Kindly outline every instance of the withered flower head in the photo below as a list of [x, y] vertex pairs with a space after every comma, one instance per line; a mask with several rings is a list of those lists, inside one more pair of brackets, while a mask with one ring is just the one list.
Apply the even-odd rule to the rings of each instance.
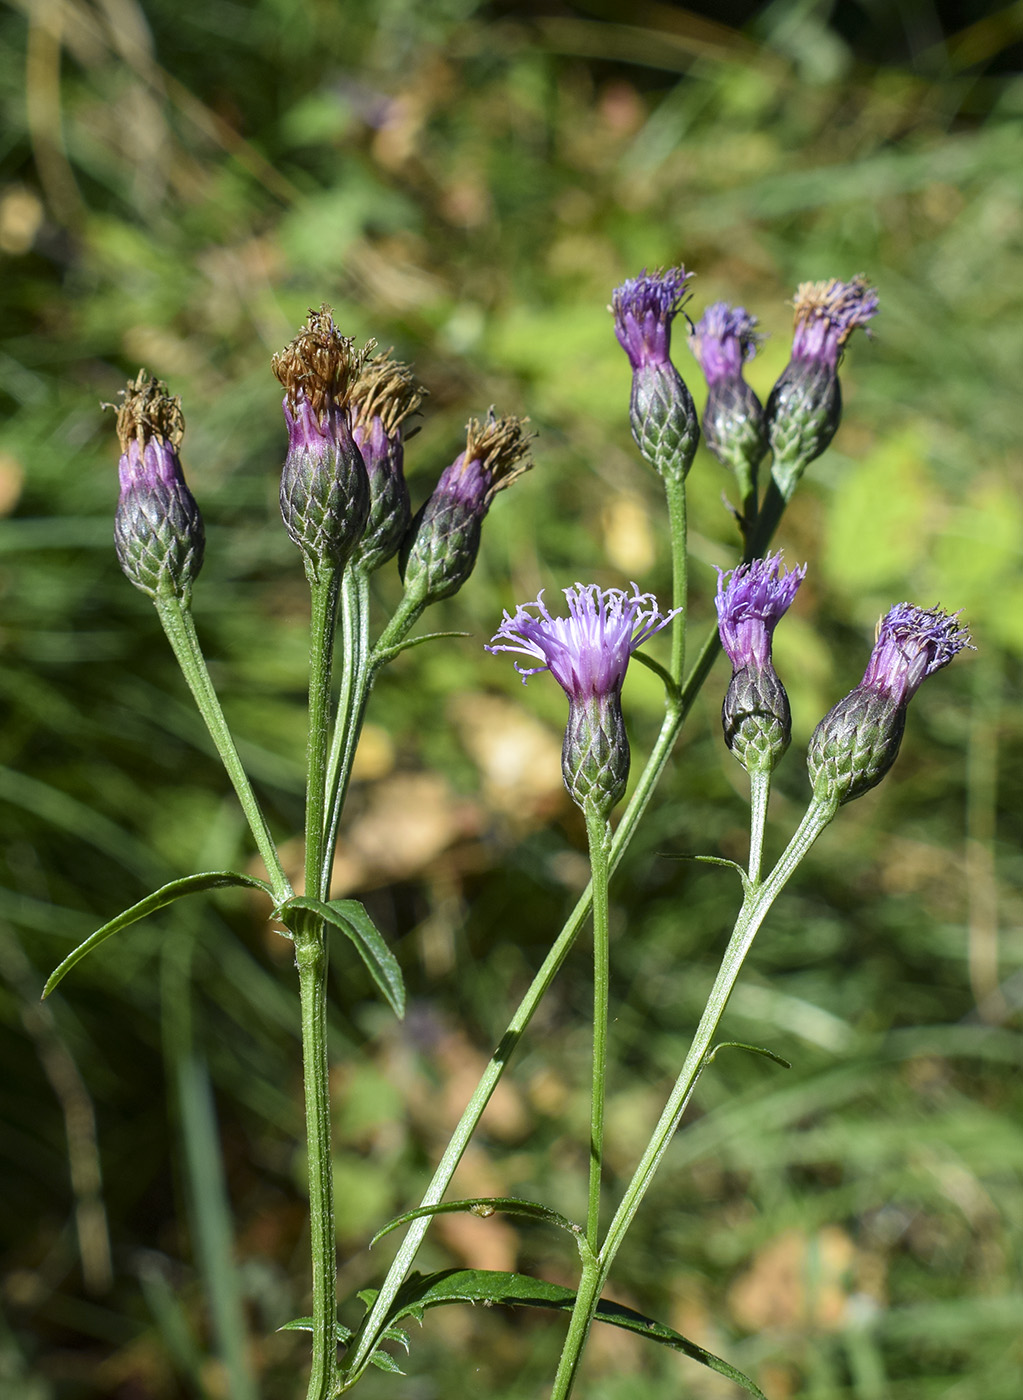
[[115, 544], [122, 569], [133, 584], [153, 598], [175, 596], [187, 603], [204, 557], [204, 527], [199, 509], [185, 482], [178, 451], [184, 432], [184, 420], [179, 397], [169, 395], [165, 384], [143, 370], [123, 389], [115, 423], [121, 447], [119, 470], [120, 494], [115, 517]]
[[403, 471], [405, 423], [418, 409], [426, 392], [415, 378], [410, 366], [390, 359], [389, 352], [377, 356], [365, 363], [351, 391], [351, 405], [354, 439], [362, 454], [369, 480], [370, 506], [368, 522], [354, 555], [355, 561], [367, 572], [377, 569], [396, 553], [408, 528], [411, 517], [409, 494]]
[[307, 574], [313, 582], [348, 562], [363, 533], [369, 513], [369, 488], [365, 466], [350, 426], [351, 393], [373, 344], [358, 352], [353, 339], [339, 334], [329, 308], [325, 305], [317, 312], [310, 310], [305, 326], [288, 346], [271, 360], [273, 371], [285, 390], [283, 410], [290, 440], [282, 474], [280, 500], [286, 530], [303, 555]]
[[511, 417], [498, 418], [491, 409], [485, 422], [473, 419], [467, 424], [466, 448], [442, 474], [434, 491], [415, 518], [401, 553], [401, 568], [407, 594], [424, 605], [454, 594], [470, 575], [478, 554], [482, 524], [493, 498], [532, 466], [528, 455], [531, 436], [524, 429], [528, 420]]

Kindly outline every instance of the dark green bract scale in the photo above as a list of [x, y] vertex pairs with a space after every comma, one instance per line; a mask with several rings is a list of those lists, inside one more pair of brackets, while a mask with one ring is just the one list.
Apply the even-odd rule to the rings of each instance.
[[727, 746], [748, 773], [772, 771], [789, 746], [791, 737], [791, 714], [786, 692], [772, 666], [761, 669], [748, 665], [733, 673], [722, 707], [722, 723]]
[[722, 465], [734, 472], [744, 496], [755, 490], [757, 469], [767, 450], [767, 437], [764, 410], [752, 389], [741, 380], [729, 380], [710, 387], [703, 419], [704, 440], [708, 448]]
[[121, 567], [131, 583], [152, 598], [179, 597], [187, 601], [202, 564], [204, 552], [204, 527], [197, 504], [184, 483], [168, 483], [158, 480], [122, 493], [115, 516], [115, 547]]
[[283, 520], [289, 536], [302, 553], [308, 574], [315, 579], [323, 568], [341, 569], [354, 551], [365, 525], [369, 508], [369, 488], [361, 457], [345, 426], [336, 435], [345, 445], [323, 443], [315, 448], [293, 447], [287, 452], [281, 478], [280, 503]]
[[809, 774], [815, 797], [822, 801], [843, 804], [864, 794], [880, 782], [892, 766], [898, 754], [905, 726], [906, 707], [897, 705], [884, 695], [865, 687], [858, 687], [836, 705], [816, 728], [810, 742], [807, 758]]
[[634, 373], [630, 408], [630, 421], [634, 439], [643, 456], [661, 474], [684, 478], [689, 471], [700, 437], [699, 421], [692, 398], [684, 382], [673, 365], [668, 363], [643, 365]]
[[839, 426], [841, 417], [841, 392], [838, 379], [826, 364], [809, 361], [791, 361], [771, 391], [766, 410], [769, 440], [774, 459], [773, 472], [780, 490], [787, 500], [806, 466], [822, 454], [830, 444]]
[[477, 505], [449, 495], [429, 499], [417, 515], [399, 557], [399, 564], [407, 595], [423, 602], [435, 602], [455, 594], [472, 573], [479, 552], [482, 529], [482, 516]]
[[624, 795], [630, 766], [630, 753], [618, 692], [603, 696], [595, 696], [583, 701], [571, 701], [562, 752], [562, 766], [565, 785], [574, 802], [582, 809], [593, 811], [606, 818]]

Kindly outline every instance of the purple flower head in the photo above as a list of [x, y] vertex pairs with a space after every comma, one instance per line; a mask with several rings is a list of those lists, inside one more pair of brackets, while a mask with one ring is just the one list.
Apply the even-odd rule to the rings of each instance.
[[896, 760], [905, 728], [908, 703], [925, 678], [948, 664], [962, 649], [972, 646], [967, 628], [958, 626], [958, 615], [901, 603], [892, 608], [879, 624], [875, 645], [862, 681], [823, 718], [812, 735], [806, 759], [816, 801], [836, 808], [868, 791], [881, 781]]
[[444, 470], [434, 490], [415, 517], [401, 547], [399, 566], [407, 597], [425, 605], [455, 594], [471, 573], [478, 555], [483, 521], [495, 495], [530, 469], [529, 444], [531, 435], [524, 430], [528, 420], [511, 417], [497, 418], [492, 409], [484, 423], [471, 419], [467, 426], [466, 449]]
[[353, 434], [362, 451], [370, 476], [380, 466], [389, 467], [383, 459], [392, 445], [402, 440], [404, 422], [419, 409], [426, 392], [416, 381], [410, 366], [390, 359], [387, 353], [377, 355], [364, 366], [351, 390]]
[[441, 474], [431, 500], [444, 498], [449, 503], [460, 506], [481, 517], [485, 515], [495, 495], [532, 467], [528, 455], [529, 434], [524, 431], [524, 424], [529, 420], [512, 417], [498, 418], [491, 408], [485, 423], [472, 418], [467, 425], [466, 449]]
[[365, 531], [356, 549], [356, 559], [367, 572], [378, 568], [397, 551], [411, 519], [409, 496], [403, 470], [405, 422], [419, 407], [425, 394], [408, 365], [390, 360], [387, 354], [381, 354], [366, 364], [351, 391], [353, 427], [352, 436], [363, 457], [369, 481], [370, 509]]
[[776, 625], [792, 603], [806, 572], [805, 565], [784, 572], [780, 553], [740, 565], [727, 574], [718, 569], [719, 581], [716, 603], [722, 645], [735, 671], [751, 666], [763, 670], [771, 661], [771, 639]]
[[540, 593], [535, 603], [520, 606], [513, 616], [506, 612], [501, 626], [486, 650], [515, 652], [542, 663], [532, 667], [515, 666], [523, 678], [548, 669], [569, 697], [569, 712], [562, 752], [562, 772], [568, 792], [581, 809], [606, 817], [625, 793], [631, 756], [619, 699], [631, 653], [675, 616], [675, 612], [661, 615], [654, 595], [640, 593], [635, 583], [632, 596], [622, 590], [577, 584], [564, 590], [569, 610], [568, 617], [551, 617]]
[[[360, 352], [356, 351], [354, 339], [341, 334], [334, 323], [331, 310], [325, 303], [318, 312], [309, 310], [305, 326], [286, 348], [272, 357], [271, 365], [274, 373], [286, 391], [286, 416], [288, 409], [298, 432], [304, 435], [311, 430], [310, 413], [325, 434], [330, 410], [347, 410], [352, 389], [373, 346], [372, 342]], [[308, 405], [309, 413], [302, 411]]]
[[122, 393], [123, 402], [117, 412], [117, 430], [122, 449], [119, 465], [119, 482], [122, 498], [128, 491], [173, 488], [184, 480], [178, 451], [184, 434], [184, 420], [179, 396], [169, 397], [163, 383], [141, 371]]
[[366, 468], [351, 430], [351, 392], [373, 344], [357, 352], [352, 338], [341, 335], [326, 304], [317, 312], [310, 310], [305, 326], [283, 351], [273, 356], [271, 368], [285, 390], [283, 410], [290, 440], [281, 479], [280, 503], [286, 530], [303, 555], [308, 577], [315, 580], [347, 564], [366, 527], [370, 498]]
[[325, 457], [348, 432], [346, 414], [331, 400], [327, 400], [318, 411], [300, 389], [294, 398], [286, 394], [282, 402], [282, 409], [288, 434], [288, 453], [302, 452], [315, 457]]
[[812, 361], [824, 364], [832, 372], [836, 372], [845, 345], [855, 328], [865, 327], [877, 312], [879, 303], [877, 291], [870, 287], [864, 275], [857, 275], [848, 284], [835, 279], [814, 283], [803, 283], [798, 287], [793, 303], [795, 315], [792, 354], [794, 360]]
[[664, 627], [676, 613], [661, 614], [653, 594], [641, 594], [634, 582], [632, 596], [620, 589], [601, 590], [598, 585], [575, 585], [564, 590], [569, 610], [568, 617], [552, 617], [543, 601], [542, 590], [535, 603], [520, 606], [513, 616], [505, 612], [503, 623], [486, 650], [515, 652], [540, 661], [540, 665], [526, 668], [514, 663], [523, 678], [548, 669], [573, 702], [620, 692], [631, 654], [649, 637]]
[[200, 511], [184, 479], [179, 453], [185, 425], [179, 397], [168, 396], [166, 385], [141, 369], [135, 380], [127, 383], [117, 415], [117, 430], [121, 448], [119, 467], [120, 492], [115, 518], [115, 544], [122, 569], [134, 585], [154, 598], [171, 595], [187, 602], [204, 557], [204, 529]]
[[743, 366], [755, 356], [759, 341], [764, 337], [756, 331], [757, 318], [741, 307], [731, 307], [721, 300], [711, 305], [691, 331], [689, 339], [690, 348], [700, 365], [709, 386], [713, 387], [721, 382], [741, 378]]
[[615, 319], [615, 333], [634, 371], [648, 365], [663, 365], [669, 362], [671, 323], [689, 296], [685, 286], [693, 275], [680, 266], [651, 275], [643, 272], [639, 277], [627, 280], [613, 292], [611, 310]]
[[958, 614], [950, 614], [938, 609], [922, 609], [903, 602], [892, 608], [879, 624], [874, 648], [860, 687], [884, 696], [899, 708], [906, 705], [926, 678], [950, 663], [961, 650], [972, 646], [968, 629], [958, 626]]

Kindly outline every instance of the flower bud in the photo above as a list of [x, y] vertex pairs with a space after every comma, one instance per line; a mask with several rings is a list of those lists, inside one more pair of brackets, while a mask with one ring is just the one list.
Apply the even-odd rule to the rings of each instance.
[[341, 569], [352, 554], [365, 529], [369, 508], [369, 483], [361, 454], [352, 435], [350, 420], [350, 394], [370, 348], [357, 353], [353, 340], [338, 333], [328, 306], [309, 312], [305, 327], [289, 345], [272, 359], [272, 370], [285, 389], [283, 410], [290, 440], [281, 479], [280, 500], [285, 527], [303, 555], [308, 578], [314, 582], [331, 570]]
[[689, 296], [685, 289], [691, 274], [681, 267], [628, 280], [613, 291], [611, 309], [615, 319], [615, 333], [630, 362], [633, 373], [630, 407], [630, 421], [634, 438], [645, 459], [662, 475], [684, 480], [692, 462], [699, 439], [699, 423], [691, 395], [670, 358], [671, 323]]
[[758, 342], [762, 338], [756, 331], [757, 319], [740, 307], [732, 308], [723, 301], [709, 307], [690, 334], [689, 344], [703, 371], [708, 385], [708, 396], [702, 422], [705, 444], [722, 464], [734, 472], [739, 483], [743, 501], [755, 509], [757, 469], [768, 448], [764, 410], [756, 394], [743, 378], [743, 366], [755, 356]]
[[568, 719], [562, 748], [562, 771], [566, 788], [573, 801], [584, 811], [588, 806], [605, 819], [624, 796], [630, 767], [630, 749], [625, 729], [619, 692], [613, 691], [608, 694], [570, 702]]
[[354, 559], [367, 573], [376, 570], [395, 554], [409, 527], [411, 512], [408, 490], [403, 471], [403, 424], [419, 407], [426, 392], [415, 381], [410, 366], [389, 360], [384, 353], [366, 364], [352, 389], [353, 437], [362, 454], [368, 477], [370, 498], [369, 517], [362, 537], [355, 550]]
[[122, 569], [133, 585], [153, 598], [176, 597], [187, 605], [204, 556], [204, 529], [200, 511], [184, 480], [178, 450], [185, 429], [179, 397], [169, 397], [165, 384], [141, 370], [122, 392], [123, 402], [117, 411], [117, 430], [122, 452], [119, 467], [120, 493], [115, 519], [115, 546]]
[[531, 468], [524, 425], [527, 421], [512, 417], [496, 418], [492, 409], [485, 424], [471, 419], [467, 426], [466, 448], [442, 474], [435, 489], [413, 521], [398, 558], [407, 598], [419, 606], [433, 603], [456, 593], [472, 572], [479, 551], [482, 523], [495, 495]]
[[521, 606], [514, 615], [508, 614], [486, 650], [516, 652], [542, 664], [526, 669], [515, 663], [523, 678], [548, 669], [569, 698], [569, 715], [562, 752], [563, 777], [568, 790], [576, 804], [606, 818], [624, 794], [631, 756], [621, 711], [620, 696], [630, 656], [644, 641], [669, 623], [676, 613], [660, 614], [654, 596], [641, 594], [634, 583], [632, 597], [621, 590], [579, 585], [564, 590], [570, 613], [566, 618], [551, 617], [540, 594], [535, 603]]
[[879, 623], [876, 642], [862, 682], [816, 726], [808, 751], [808, 767], [815, 798], [836, 807], [865, 793], [882, 780], [898, 756], [909, 702], [925, 678], [947, 665], [963, 649], [972, 646], [967, 629], [958, 627], [958, 615], [935, 609], [925, 610], [903, 603], [895, 606]]
[[746, 666], [734, 671], [722, 705], [722, 722], [725, 740], [729, 749], [747, 772], [771, 772], [789, 747], [791, 736], [791, 715], [787, 694], [772, 665], [769, 661], [765, 667]]
[[767, 407], [768, 431], [773, 457], [772, 475], [784, 499], [789, 500], [806, 466], [825, 451], [837, 431], [841, 415], [841, 393], [837, 373], [847, 341], [857, 327], [864, 326], [878, 311], [878, 294], [861, 275], [846, 283], [837, 280], [799, 285], [794, 301], [794, 332], [791, 359], [772, 390]]
[[739, 566], [726, 575], [720, 572], [716, 604], [722, 645], [732, 664], [733, 674], [722, 706], [722, 721], [726, 745], [748, 773], [771, 772], [790, 744], [791, 716], [786, 692], [773, 667], [771, 651], [774, 629], [791, 604], [806, 572], [805, 566], [783, 572], [780, 553]]

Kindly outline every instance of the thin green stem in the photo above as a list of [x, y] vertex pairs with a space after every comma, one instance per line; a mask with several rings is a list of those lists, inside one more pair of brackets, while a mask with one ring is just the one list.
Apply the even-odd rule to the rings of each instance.
[[603, 1156], [604, 1115], [605, 1109], [609, 988], [609, 905], [608, 894], [611, 829], [605, 816], [587, 806], [585, 813], [590, 857], [593, 919], [594, 1001], [593, 1024], [589, 1181], [586, 1238], [590, 1250], [595, 1256], [599, 1243], [599, 1219]]
[[759, 884], [762, 862], [763, 847], [772, 777], [770, 771], [754, 770], [750, 775], [751, 808], [750, 849], [748, 872], [749, 881], [753, 885]]
[[333, 1195], [333, 1176], [327, 1043], [327, 946], [322, 921], [316, 920], [306, 933], [295, 933], [295, 943], [300, 985], [305, 1111], [306, 1115], [308, 1188], [309, 1192], [313, 1306], [312, 1361], [306, 1400], [329, 1400], [335, 1392], [337, 1370], [336, 1241]]
[[[312, 916], [293, 929], [300, 983], [312, 1275], [312, 1362], [306, 1400], [328, 1400], [334, 1391], [337, 1368], [336, 1233], [335, 1229], [327, 1038], [327, 981], [329, 953], [326, 929], [322, 920]], [[320, 579], [311, 581], [310, 655], [305, 836], [305, 893], [316, 900], [325, 898], [324, 847], [327, 772], [331, 714], [331, 680], [340, 591], [340, 573], [333, 568]]]
[[749, 887], [700, 1022], [684, 1064], [654, 1132], [626, 1190], [600, 1250], [597, 1277], [578, 1293], [552, 1400], [568, 1400], [599, 1297], [615, 1257], [679, 1124], [702, 1070], [731, 993], [756, 934], [773, 903], [817, 837], [833, 819], [837, 807], [813, 800], [782, 857], [768, 878], [759, 887]]
[[381, 667], [393, 658], [406, 636], [425, 609], [427, 603], [413, 600], [407, 593], [402, 599], [372, 651], [369, 664], [374, 678]]
[[349, 566], [343, 575], [340, 604], [342, 623], [343, 649], [341, 659], [341, 686], [328, 767], [326, 810], [328, 814], [323, 850], [322, 886], [327, 898], [330, 892], [330, 875], [340, 821], [346, 799], [352, 766], [362, 727], [371, 678], [368, 663], [368, 629], [369, 593], [368, 576], [361, 568]]
[[[484, 1071], [452, 1135], [419, 1206], [424, 1210], [442, 1201], [453, 1176], [508, 1063], [542, 999], [563, 964], [591, 908], [592, 890], [589, 885], [576, 903], [552, 947], [514, 1013], [498, 1047]], [[609, 874], [613, 873], [629, 845], [671, 755], [686, 718], [721, 649], [717, 628], [709, 633], [680, 692], [666, 698], [666, 709], [660, 732], [614, 834], [609, 857]], [[350, 1389], [365, 1370], [382, 1334], [390, 1307], [411, 1268], [431, 1221], [427, 1216], [412, 1221], [375, 1300], [361, 1324], [343, 1362], [342, 1390]], [[780, 496], [760, 513], [754, 547], [764, 549], [785, 505]], [[401, 640], [390, 636], [395, 620], [375, 648], [369, 664], [375, 669], [374, 658]], [[761, 541], [761, 528], [768, 532]], [[749, 549], [745, 558], [755, 557]]]
[[326, 817], [328, 760], [331, 719], [331, 684], [341, 582], [341, 573], [332, 568], [324, 577], [311, 583], [310, 661], [307, 754], [307, 778], [305, 836], [305, 889], [308, 896], [321, 900], [324, 892], [323, 857]]
[[599, 1257], [592, 1258], [586, 1257], [584, 1261], [566, 1339], [562, 1350], [550, 1400], [566, 1400], [573, 1387], [594, 1315], [599, 1302], [603, 1279]]
[[687, 501], [685, 480], [680, 475], [664, 473], [663, 480], [669, 516], [669, 537], [672, 566], [673, 608], [682, 610], [673, 618], [671, 634], [671, 655], [669, 671], [676, 684], [681, 684], [685, 663], [686, 636], [688, 619]]
[[238, 797], [254, 839], [268, 872], [275, 899], [281, 903], [294, 892], [284, 872], [265, 818], [240, 759], [217, 696], [198, 639], [190, 609], [178, 598], [156, 598], [155, 605], [159, 618], [183, 674]]

